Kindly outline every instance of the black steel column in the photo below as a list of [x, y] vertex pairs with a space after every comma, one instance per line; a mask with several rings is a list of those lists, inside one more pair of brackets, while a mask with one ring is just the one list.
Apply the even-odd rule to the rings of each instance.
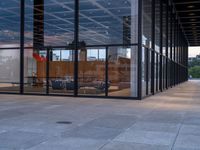
[[152, 29], [152, 36], [151, 34], [152, 38], [152, 42], [151, 49], [152, 47], [151, 56], [151, 91], [154, 96], [155, 90], [155, 83], [154, 85], [155, 81], [155, 0], [152, 0], [152, 27], [151, 25]]
[[178, 51], [177, 56], [178, 70], [178, 76], [177, 74], [178, 80], [177, 78], [178, 85], [180, 82], [180, 67], [179, 63], [180, 63], [179, 57], [180, 53], [180, 30], [179, 21], [178, 23], [178, 36], [177, 45], [178, 43], [177, 49], [177, 53]]
[[74, 55], [75, 55], [74, 58], [74, 96], [77, 96], [78, 94], [78, 58], [79, 42], [79, 0], [75, 0], [75, 17], [74, 15], [75, 19], [74, 26], [75, 31], [74, 36], [74, 52], [75, 50]]
[[187, 56], [186, 63], [186, 68], [187, 66], [186, 71], [186, 76], [187, 74], [186, 79], [187, 81], [188, 79], [188, 45], [186, 45], [186, 58]]
[[173, 34], [173, 27], [172, 29], [173, 25], [172, 27], [173, 23], [172, 25], [173, 15], [173, 9], [171, 4], [170, 13], [170, 85], [172, 88], [172, 82], [173, 74], [173, 70], [172, 59], [173, 61], [172, 55], [173, 43], [172, 39], [173, 37], [172, 32]]
[[138, 99], [140, 99], [141, 101], [142, 97], [142, 4], [143, 6], [142, 0], [139, 0], [138, 3]]
[[174, 32], [173, 30], [174, 34], [173, 36], [174, 46], [174, 57], [173, 55], [174, 59], [173, 57], [174, 63], [174, 70], [173, 79], [174, 77], [173, 82], [174, 87], [176, 83], [176, 14], [174, 14], [174, 20], [173, 18], [174, 26]]
[[160, 79], [159, 88], [162, 93], [163, 90], [163, 64], [162, 66], [163, 62], [162, 60], [163, 50], [163, 0], [160, 0], [160, 72], [159, 76], [160, 74]]
[[164, 88], [168, 89], [168, 45], [169, 47], [168, 43], [169, 37], [168, 38], [169, 33], [168, 35], [168, 30], [169, 24], [168, 26], [169, 22], [169, 19], [168, 21], [169, 18], [168, 19], [169, 16], [169, 2], [170, 1], [166, 0], [166, 83], [165, 81], [166, 87]]
[[20, 9], [21, 10], [20, 13], [20, 94], [23, 94], [24, 90], [24, 23], [25, 13], [24, 15], [25, 11], [25, 0], [21, 0]]

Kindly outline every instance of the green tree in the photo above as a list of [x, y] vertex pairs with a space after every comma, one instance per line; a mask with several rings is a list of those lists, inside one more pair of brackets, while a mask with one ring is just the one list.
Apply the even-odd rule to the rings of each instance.
[[190, 62], [189, 62], [188, 66], [189, 68], [192, 67], [196, 66], [200, 66], [200, 60], [195, 58], [195, 59]]
[[193, 78], [200, 78], [200, 66], [195, 66], [190, 68], [189, 69], [189, 75], [192, 75]]

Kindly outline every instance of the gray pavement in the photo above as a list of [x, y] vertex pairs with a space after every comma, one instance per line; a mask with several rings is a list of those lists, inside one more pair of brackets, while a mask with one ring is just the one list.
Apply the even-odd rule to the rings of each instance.
[[195, 80], [185, 83], [151, 97], [147, 98], [142, 101], [121, 100], [107, 99], [56, 97], [34, 96], [6, 95], [0, 95], [0, 150], [172, 150], [200, 150], [200, 81]]

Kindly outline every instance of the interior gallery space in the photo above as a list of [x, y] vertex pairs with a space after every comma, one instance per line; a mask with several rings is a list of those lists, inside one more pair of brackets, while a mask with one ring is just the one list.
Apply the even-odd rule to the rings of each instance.
[[0, 93], [43, 95], [74, 96], [87, 97], [100, 97], [128, 99], [141, 99], [172, 87], [188, 80], [187, 60], [188, 56], [188, 45], [198, 45], [198, 39], [193, 39], [193, 27], [188, 31], [188, 25], [183, 25], [180, 14], [187, 17], [187, 13], [178, 13], [178, 9], [194, 9], [195, 5], [189, 5], [180, 0], [73, 0], [11, 0], [7, 1], [0, 1], [0, 89]]

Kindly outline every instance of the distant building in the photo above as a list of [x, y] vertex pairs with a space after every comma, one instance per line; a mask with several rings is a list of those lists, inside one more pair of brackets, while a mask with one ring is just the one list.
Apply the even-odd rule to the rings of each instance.
[[191, 62], [197, 58], [195, 57], [190, 57], [189, 56], [188, 61]]
[[200, 54], [198, 55], [195, 56], [197, 57], [190, 57], [189, 56], [188, 61], [191, 62], [195, 60], [200, 60]]

